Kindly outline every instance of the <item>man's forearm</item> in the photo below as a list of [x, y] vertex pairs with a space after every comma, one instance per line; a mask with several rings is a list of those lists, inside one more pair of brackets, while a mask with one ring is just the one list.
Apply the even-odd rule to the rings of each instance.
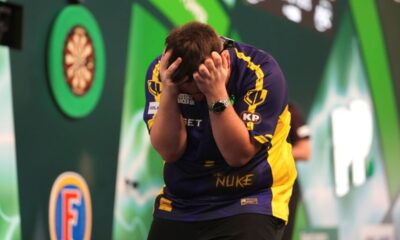
[[236, 113], [233, 107], [231, 105], [221, 113], [216, 113], [210, 112], [210, 118], [212, 127], [213, 135], [219, 149], [228, 165], [235, 167], [239, 167], [245, 165], [259, 150], [261, 146], [260, 144], [256, 142], [251, 140], [249, 133], [245, 125]]
[[186, 139], [187, 135], [183, 119], [178, 106], [176, 96], [175, 94], [170, 94], [166, 88], [161, 97], [160, 104], [157, 114], [155, 118], [154, 123], [151, 129], [150, 134], [151, 141], [153, 146], [161, 156], [166, 162], [175, 162], [183, 153], [186, 147]]

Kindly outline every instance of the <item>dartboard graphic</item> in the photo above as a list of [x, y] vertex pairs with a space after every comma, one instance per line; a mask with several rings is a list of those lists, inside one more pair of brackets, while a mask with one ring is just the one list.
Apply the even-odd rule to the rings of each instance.
[[95, 53], [93, 50], [93, 44], [91, 38], [88, 34], [85, 28], [81, 26], [77, 26], [72, 29], [67, 38], [64, 48], [64, 68], [65, 78], [72, 92], [76, 95], [81, 96], [86, 94], [92, 85], [94, 79], [95, 57]]
[[106, 63], [105, 49], [101, 31], [96, 20], [90, 11], [84, 7], [79, 5], [73, 5], [67, 7], [60, 12], [54, 23], [50, 36], [48, 56], [48, 70], [50, 85], [56, 102], [63, 113], [72, 118], [81, 118], [90, 114], [96, 106], [102, 94], [105, 79]]

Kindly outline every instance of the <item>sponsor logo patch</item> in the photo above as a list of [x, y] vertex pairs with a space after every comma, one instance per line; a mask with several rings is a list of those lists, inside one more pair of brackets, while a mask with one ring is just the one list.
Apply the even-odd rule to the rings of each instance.
[[248, 205], [257, 205], [258, 203], [258, 199], [256, 198], [243, 198], [239, 201], [241, 202], [241, 206]]
[[151, 102], [149, 103], [148, 114], [156, 114], [158, 110], [159, 106], [159, 102]]
[[178, 96], [178, 100], [177, 100], [179, 104], [190, 105], [195, 105], [195, 102], [192, 96], [187, 94], [179, 94]]
[[256, 112], [255, 113], [251, 113], [247, 111], [245, 111], [241, 113], [241, 117], [243, 121], [247, 123], [250, 122], [254, 123], [255, 124], [259, 124], [261, 122], [262, 118], [260, 114]]

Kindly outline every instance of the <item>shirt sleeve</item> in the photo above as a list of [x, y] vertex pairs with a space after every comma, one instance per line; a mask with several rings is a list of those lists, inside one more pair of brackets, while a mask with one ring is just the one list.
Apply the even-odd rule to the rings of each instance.
[[261, 65], [248, 65], [249, 69], [244, 76], [242, 96], [240, 96], [235, 104], [235, 109], [245, 124], [250, 134], [255, 140], [269, 148], [271, 145], [271, 140], [274, 134], [280, 115], [283, 113], [287, 106], [287, 87], [285, 78], [277, 62], [271, 57]]
[[162, 86], [161, 82], [159, 78], [159, 63], [160, 57], [157, 57], [150, 65], [147, 71], [145, 82], [145, 93], [146, 101], [144, 110], [143, 115], [143, 119], [145, 122], [149, 131], [151, 128], [153, 123], [159, 106], [161, 90], [162, 90]]

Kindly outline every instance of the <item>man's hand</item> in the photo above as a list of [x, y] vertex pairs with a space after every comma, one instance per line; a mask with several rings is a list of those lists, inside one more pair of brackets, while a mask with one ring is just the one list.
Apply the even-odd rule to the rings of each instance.
[[175, 83], [173, 83], [172, 78], [173, 73], [177, 70], [179, 66], [182, 61], [182, 58], [178, 57], [172, 64], [168, 66], [169, 59], [171, 55], [172, 51], [173, 50], [169, 50], [163, 54], [160, 61], [160, 79], [163, 84], [163, 89], [175, 95], [179, 94], [178, 93], [178, 89]]
[[222, 56], [216, 52], [212, 52], [211, 57], [207, 58], [204, 63], [199, 66], [198, 71], [193, 74], [193, 77], [199, 89], [206, 97], [208, 102], [212, 102], [221, 99], [227, 98], [226, 85], [229, 75], [229, 65], [226, 57]]

